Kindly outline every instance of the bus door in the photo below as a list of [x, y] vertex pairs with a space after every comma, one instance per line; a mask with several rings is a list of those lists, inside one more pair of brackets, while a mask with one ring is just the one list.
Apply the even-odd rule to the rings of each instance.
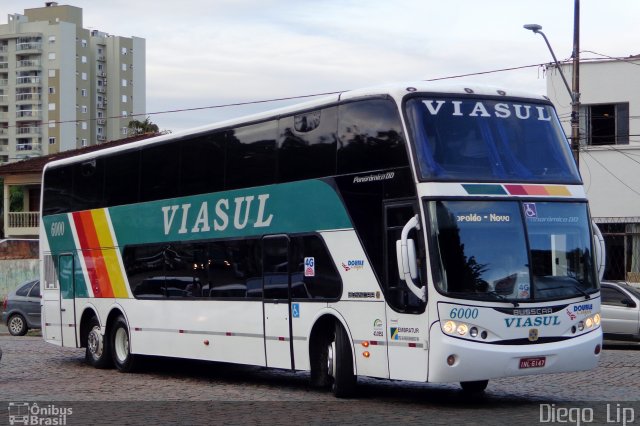
[[63, 346], [68, 346], [77, 347], [76, 332], [75, 292], [74, 267], [74, 258], [72, 254], [65, 254], [58, 257], [58, 269], [60, 296], [60, 316], [62, 343]]
[[292, 333], [290, 293], [291, 283], [289, 261], [289, 237], [282, 235], [263, 237], [263, 291], [264, 337], [266, 365], [270, 367], [293, 369], [293, 347], [291, 337]]
[[49, 253], [45, 253], [43, 258], [44, 268], [43, 280], [41, 284], [42, 310], [42, 323], [44, 339], [48, 342], [60, 345], [62, 344], [60, 314], [60, 300], [59, 281], [57, 275], [57, 257]]
[[[396, 249], [396, 241], [400, 239], [403, 228], [407, 222], [419, 212], [415, 203], [408, 201], [400, 202], [396, 201], [384, 204], [384, 255], [385, 261], [384, 276], [385, 293], [387, 301], [386, 309], [387, 325], [387, 344], [390, 379], [426, 381], [427, 376], [428, 354], [427, 350], [428, 324], [425, 312], [425, 303], [418, 299], [399, 276]], [[409, 238], [414, 240], [419, 259], [424, 256], [424, 250], [419, 249], [422, 244], [419, 232], [415, 231], [409, 233]], [[416, 285], [423, 286], [426, 281], [423, 274], [415, 280]], [[422, 273], [423, 265], [419, 265], [419, 269]]]

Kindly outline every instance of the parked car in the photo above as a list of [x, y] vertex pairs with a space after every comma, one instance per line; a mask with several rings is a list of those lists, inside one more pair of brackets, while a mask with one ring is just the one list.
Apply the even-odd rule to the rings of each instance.
[[40, 284], [39, 280], [31, 280], [20, 285], [4, 299], [2, 307], [2, 322], [6, 324], [10, 333], [15, 336], [21, 336], [26, 334], [29, 329], [37, 329], [41, 328], [41, 301]]
[[601, 321], [605, 339], [613, 340], [640, 341], [640, 289], [624, 283], [604, 282], [601, 285]]

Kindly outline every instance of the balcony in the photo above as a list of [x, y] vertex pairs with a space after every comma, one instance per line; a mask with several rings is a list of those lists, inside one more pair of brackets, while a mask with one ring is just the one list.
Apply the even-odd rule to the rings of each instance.
[[100, 103], [100, 102], [96, 104], [97, 109], [105, 109], [105, 105], [104, 103]]
[[98, 55], [97, 58], [98, 61], [103, 62], [105, 61], [105, 56], [103, 55]]
[[41, 101], [42, 97], [43, 96], [39, 93], [20, 93], [16, 94], [16, 102], [35, 101]]
[[102, 142], [105, 141], [106, 141], [106, 137], [103, 135], [97, 135], [97, 140]]
[[16, 144], [16, 151], [18, 151], [24, 153], [25, 151], [29, 151], [31, 153], [40, 153], [42, 152], [42, 148], [41, 143], [20, 143]]
[[0, 45], [0, 53], [8, 52], [8, 45], [4, 44]]
[[30, 126], [26, 127], [18, 127], [16, 130], [16, 134], [19, 135], [39, 135], [43, 132], [42, 131], [40, 127], [35, 127]]
[[16, 64], [17, 68], [22, 69], [27, 68], [36, 69], [40, 69], [41, 63], [40, 65], [40, 60], [21, 60], [16, 62], [18, 63]]
[[17, 43], [16, 46], [16, 51], [22, 52], [31, 51], [40, 52], [42, 49], [42, 43], [40, 42], [28, 42], [24, 43]]
[[105, 125], [106, 123], [106, 119], [102, 118], [99, 118], [96, 120], [98, 125]]
[[102, 93], [102, 94], [106, 93], [106, 89], [103, 87], [98, 87], [97, 90], [98, 93]]
[[31, 120], [38, 119], [38, 120], [42, 118], [42, 111], [40, 110], [23, 110], [21, 111], [17, 111], [16, 114], [16, 119], [18, 120], [22, 120], [26, 119]]
[[8, 79], [0, 79], [0, 86], [8, 86]]
[[42, 81], [42, 80], [40, 76], [27, 76], [25, 77], [17, 77], [16, 80], [16, 84], [19, 85], [40, 85]]
[[7, 104], [8, 102], [8, 95], [0, 95], [0, 104]]
[[97, 78], [98, 77], [106, 78], [106, 73], [101, 71], [99, 72], [97, 72], [96, 76], [97, 74]]
[[0, 112], [0, 121], [7, 121], [8, 119], [8, 112]]
[[39, 235], [39, 212], [8, 212], [8, 225], [6, 229], [7, 235], [18, 236], [35, 235]]
[[0, 69], [8, 69], [8, 62], [0, 62]]

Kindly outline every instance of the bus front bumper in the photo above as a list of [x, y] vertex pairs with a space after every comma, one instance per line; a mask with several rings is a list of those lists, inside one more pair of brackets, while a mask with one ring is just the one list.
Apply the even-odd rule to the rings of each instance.
[[[602, 333], [601, 328], [577, 337], [559, 342], [524, 345], [505, 345], [486, 343], [481, 343], [455, 338], [444, 334], [437, 324], [432, 328], [430, 344], [428, 382], [452, 382], [486, 380], [494, 378], [587, 370], [596, 368], [602, 348]], [[454, 362], [449, 366], [452, 355]]]

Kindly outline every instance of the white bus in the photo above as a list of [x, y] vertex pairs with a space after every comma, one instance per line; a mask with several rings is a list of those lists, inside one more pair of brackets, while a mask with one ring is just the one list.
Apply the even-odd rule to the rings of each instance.
[[596, 366], [601, 348], [600, 299], [588, 205], [580, 177], [554, 109], [545, 97], [470, 85], [434, 85], [425, 82], [341, 93], [324, 99], [180, 133], [166, 135], [49, 163], [44, 170], [41, 244], [44, 339], [52, 344], [86, 348], [86, 360], [96, 367], [131, 371], [144, 355], [197, 359], [309, 371], [313, 385], [330, 387], [339, 398], [353, 394], [359, 376], [423, 382], [460, 382], [464, 390], [483, 391], [491, 378], [592, 369]]

